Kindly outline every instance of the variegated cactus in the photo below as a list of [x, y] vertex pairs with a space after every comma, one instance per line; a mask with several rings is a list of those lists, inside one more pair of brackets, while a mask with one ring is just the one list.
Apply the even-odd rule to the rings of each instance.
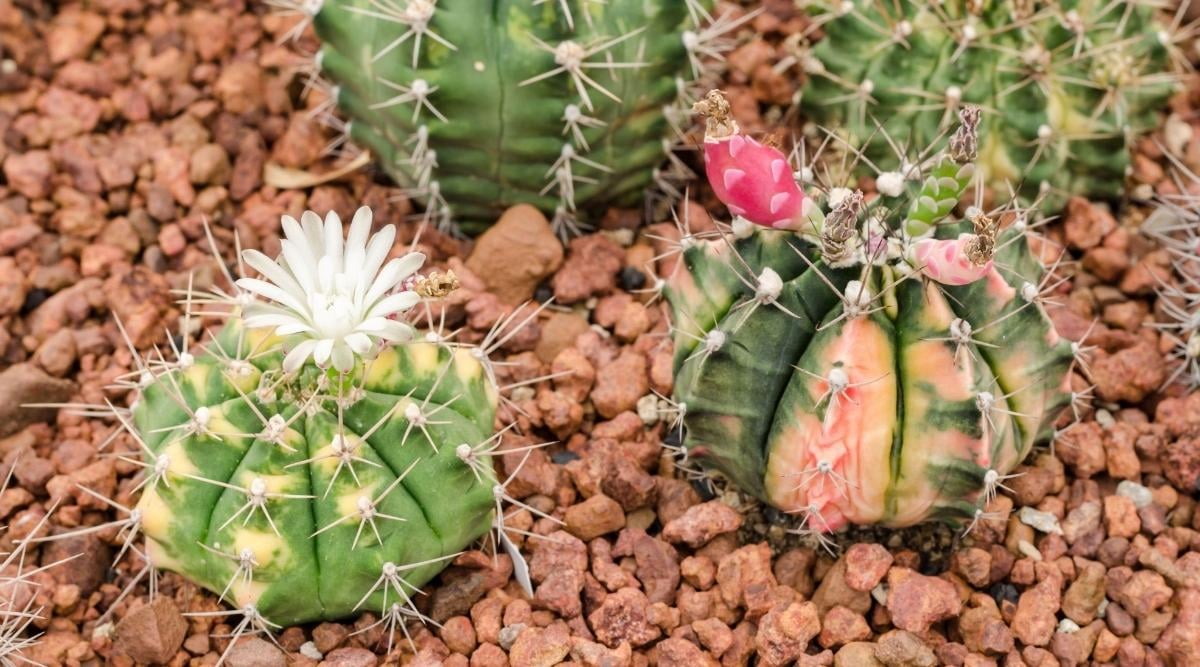
[[1184, 18], [1187, 2], [1172, 19], [1159, 3], [1076, 0], [971, 0], [962, 2], [809, 0], [803, 3], [824, 36], [810, 49], [800, 41], [790, 62], [799, 62], [807, 77], [799, 105], [809, 118], [840, 133], [869, 158], [857, 164], [866, 172], [873, 166], [894, 175], [903, 161], [884, 136], [908, 137], [911, 147], [931, 144], [963, 105], [981, 105], [983, 137], [977, 167], [984, 182], [1003, 198], [1015, 188], [1026, 202], [1041, 199], [1047, 209], [1060, 206], [1069, 193], [1113, 199], [1121, 194], [1135, 139], [1158, 125], [1160, 112], [1186, 67], [1193, 30]]
[[446, 227], [453, 221], [467, 232], [478, 232], [512, 204], [531, 203], [553, 217], [560, 230], [574, 229], [578, 219], [602, 213], [608, 205], [636, 205], [651, 184], [674, 192], [691, 174], [671, 152], [675, 139], [670, 120], [680, 115], [677, 103], [730, 44], [726, 35], [745, 19], [710, 17], [711, 0], [519, 0], [481, 4], [475, 0], [274, 0], [310, 17], [322, 44], [316, 63], [337, 108], [348, 120], [345, 134], [373, 153], [380, 166], [427, 207], [427, 217]]
[[[130, 588], [147, 578], [152, 596], [158, 570], [176, 571], [236, 607], [232, 610], [185, 612], [197, 616], [234, 616], [234, 641], [248, 634], [269, 633], [286, 625], [373, 612], [389, 643], [413, 621], [428, 621], [413, 601], [418, 589], [478, 541], [513, 558], [517, 581], [528, 587], [527, 568], [507, 533], [505, 507], [513, 504], [541, 514], [505, 493], [510, 477], [500, 480], [492, 460], [501, 453], [526, 452], [547, 443], [505, 448], [494, 424], [502, 396], [490, 358], [532, 315], [520, 310], [502, 319], [477, 345], [462, 343], [440, 329], [432, 303], [458, 287], [453, 272], [419, 274], [424, 256], [394, 251], [395, 227], [387, 226], [372, 235], [372, 212], [364, 207], [356, 213], [346, 235], [336, 213], [283, 218], [282, 253], [276, 260], [250, 249], [240, 259], [260, 277], [225, 276], [233, 291], [184, 291], [180, 346], [172, 340], [172, 356], [143, 357], [125, 336], [136, 369], [115, 384], [134, 396], [130, 406], [68, 404], [79, 415], [117, 419], [114, 440], [126, 432], [138, 449], [121, 460], [143, 467], [138, 503], [130, 508], [89, 489], [79, 490], [120, 512], [116, 521], [57, 534], [53, 539], [105, 530], [123, 545], [117, 559], [137, 558]], [[198, 351], [188, 347], [198, 318], [223, 318], [226, 325]], [[417, 322], [430, 324], [420, 335]]]
[[840, 187], [815, 198], [802, 191], [784, 154], [741, 133], [723, 96], [715, 91], [696, 106], [709, 123], [704, 149], [709, 182], [736, 217], [729, 232], [682, 236], [679, 261], [665, 288], [673, 310], [676, 378], [674, 398], [686, 429], [684, 445], [689, 458], [724, 475], [743, 491], [785, 511], [799, 513], [806, 528], [824, 533], [851, 524], [911, 525], [929, 519], [972, 522], [1034, 445], [1050, 437], [1057, 414], [1072, 398], [1065, 385], [1076, 348], [1057, 336], [1041, 305], [1054, 280], [1025, 243], [1030, 227], [1021, 209], [987, 212], [968, 207], [965, 220], [952, 216], [962, 194], [974, 178], [980, 113], [968, 107], [948, 147], [916, 163], [897, 189], [873, 198]]

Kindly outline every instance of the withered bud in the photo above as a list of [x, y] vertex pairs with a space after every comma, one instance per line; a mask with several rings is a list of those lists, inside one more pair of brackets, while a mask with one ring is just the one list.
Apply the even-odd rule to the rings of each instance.
[[444, 298], [461, 286], [460, 280], [451, 269], [443, 273], [433, 271], [428, 275], [417, 280], [414, 291], [423, 298]]
[[730, 103], [720, 90], [713, 89], [708, 92], [705, 97], [693, 105], [692, 111], [706, 118], [706, 138], [713, 139], [722, 139], [734, 135], [739, 131], [736, 121], [732, 119]]
[[822, 234], [822, 249], [825, 256], [831, 258], [840, 258], [847, 250], [847, 243], [857, 232], [859, 218], [865, 206], [863, 193], [857, 190], [843, 198], [826, 217]]
[[975, 234], [965, 245], [965, 251], [969, 260], [977, 266], [982, 266], [993, 258], [995, 250], [995, 244], [999, 229], [999, 221], [983, 213], [979, 212], [971, 218]]
[[959, 113], [961, 124], [949, 140], [949, 155], [956, 163], [963, 164], [975, 161], [978, 155], [978, 129], [981, 116], [981, 111], [978, 106], [970, 105], [961, 109]]

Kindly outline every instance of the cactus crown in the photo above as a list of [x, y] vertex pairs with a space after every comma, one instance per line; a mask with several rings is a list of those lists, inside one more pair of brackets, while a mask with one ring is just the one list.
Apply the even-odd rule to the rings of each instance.
[[897, 167], [897, 156], [883, 134], [910, 139], [909, 147], [929, 145], [965, 104], [982, 107], [979, 165], [985, 184], [1003, 195], [1015, 188], [1026, 201], [1042, 200], [1048, 210], [1061, 204], [1066, 193], [1116, 199], [1128, 170], [1133, 139], [1156, 126], [1159, 111], [1178, 82], [1191, 32], [1180, 17], [1160, 25], [1154, 3], [1093, 2], [1081, 0], [950, 2], [933, 3], [909, 0], [892, 3], [812, 0], [805, 5], [826, 36], [813, 47], [797, 44], [799, 62], [809, 77], [801, 96], [804, 110], [815, 121], [837, 129], [869, 159], [859, 164], [889, 173]]
[[[560, 233], [575, 231], [580, 219], [611, 204], [634, 205], [652, 183], [667, 194], [676, 193], [692, 173], [671, 152], [684, 110], [692, 83], [731, 45], [726, 35], [747, 19], [710, 16], [711, 0], [504, 0], [481, 5], [477, 0], [327, 0], [296, 4], [295, 11], [308, 13], [323, 44], [316, 63], [336, 106], [349, 120], [346, 133], [376, 156], [381, 167], [427, 206], [425, 218], [448, 228], [454, 220], [469, 232], [478, 231], [511, 205], [530, 202], [554, 217]], [[658, 169], [669, 158], [670, 168]]]
[[[985, 145], [978, 108], [963, 108], [959, 127], [939, 151], [936, 145], [909, 159], [901, 180], [876, 197], [839, 187], [809, 197], [793, 178], [811, 171], [711, 117], [704, 148], [708, 180], [736, 217], [733, 226], [694, 236], [684, 228], [667, 290], [674, 317], [676, 382], [674, 397], [686, 429], [684, 445], [690, 458], [720, 472], [750, 495], [800, 516], [804, 530], [825, 532], [849, 523], [903, 526], [931, 518], [965, 523], [977, 520], [1011, 471], [1037, 443], [1050, 438], [1057, 414], [1071, 398], [1063, 388], [1075, 348], [1058, 339], [1041, 306], [1058, 284], [1029, 251], [1029, 210], [1008, 204], [990, 212], [971, 206], [962, 220], [951, 215], [975, 177], [976, 146]], [[699, 111], [725, 109], [712, 98]]]

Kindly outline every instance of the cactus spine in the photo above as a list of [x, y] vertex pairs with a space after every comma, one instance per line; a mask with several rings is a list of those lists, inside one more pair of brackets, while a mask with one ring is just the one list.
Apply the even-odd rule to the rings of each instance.
[[900, 161], [884, 135], [910, 138], [909, 147], [930, 145], [965, 104], [983, 108], [979, 165], [985, 183], [1003, 198], [1014, 188], [1028, 202], [1042, 198], [1047, 209], [1063, 204], [1065, 195], [1080, 194], [1096, 198], [1117, 199], [1130, 166], [1130, 147], [1138, 136], [1156, 126], [1159, 113], [1176, 84], [1190, 32], [1181, 20], [1159, 23], [1155, 3], [1093, 2], [1082, 0], [989, 0], [935, 3], [907, 0], [894, 3], [812, 0], [806, 5], [826, 36], [798, 59], [809, 77], [802, 93], [802, 108], [814, 121], [840, 131], [891, 179]]
[[673, 144], [669, 120], [678, 115], [676, 104], [711, 60], [729, 46], [724, 36], [742, 20], [711, 19], [710, 0], [501, 0], [485, 3], [469, 0], [326, 0], [302, 3], [296, 8], [309, 14], [323, 45], [318, 56], [319, 71], [333, 83], [329, 93], [349, 122], [349, 135], [375, 155], [381, 167], [428, 206], [427, 217], [445, 226], [455, 219], [468, 232], [478, 231], [511, 204], [530, 202], [555, 218], [561, 230], [574, 229], [576, 216], [601, 211], [607, 205], [634, 205], [652, 182], [672, 192], [689, 174], [677, 158], [667, 170], [659, 170]]
[[676, 331], [675, 401], [683, 408], [687, 454], [767, 503], [800, 515], [807, 529], [825, 533], [851, 523], [905, 526], [929, 519], [971, 521], [1033, 446], [1051, 436], [1055, 418], [1069, 399], [1064, 384], [1074, 357], [1071, 344], [1059, 339], [1041, 307], [1053, 279], [1027, 249], [1025, 210], [969, 211], [964, 221], [950, 215], [975, 174], [979, 121], [976, 109], [963, 109], [961, 126], [943, 151], [927, 150], [895, 192], [870, 199], [841, 187], [814, 199], [799, 190], [784, 154], [741, 134], [717, 92], [696, 107], [710, 117], [704, 149], [709, 182], [737, 217], [731, 232], [682, 238], [679, 261], [666, 287]]

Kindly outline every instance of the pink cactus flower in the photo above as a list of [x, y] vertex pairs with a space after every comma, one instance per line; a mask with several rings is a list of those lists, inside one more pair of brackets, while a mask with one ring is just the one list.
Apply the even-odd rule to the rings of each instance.
[[968, 257], [966, 245], [975, 235], [965, 233], [953, 240], [923, 239], [914, 244], [913, 255], [917, 266], [924, 275], [939, 283], [958, 286], [969, 284], [982, 279], [990, 273], [993, 267], [993, 261], [989, 260], [981, 265], [972, 262]]
[[719, 91], [713, 91], [694, 108], [708, 118], [704, 148], [707, 177], [719, 199], [736, 215], [758, 225], [779, 229], [800, 229], [806, 204], [804, 194], [795, 181], [786, 156], [778, 149], [761, 143], [742, 134], [736, 122], [729, 116], [729, 104]]

